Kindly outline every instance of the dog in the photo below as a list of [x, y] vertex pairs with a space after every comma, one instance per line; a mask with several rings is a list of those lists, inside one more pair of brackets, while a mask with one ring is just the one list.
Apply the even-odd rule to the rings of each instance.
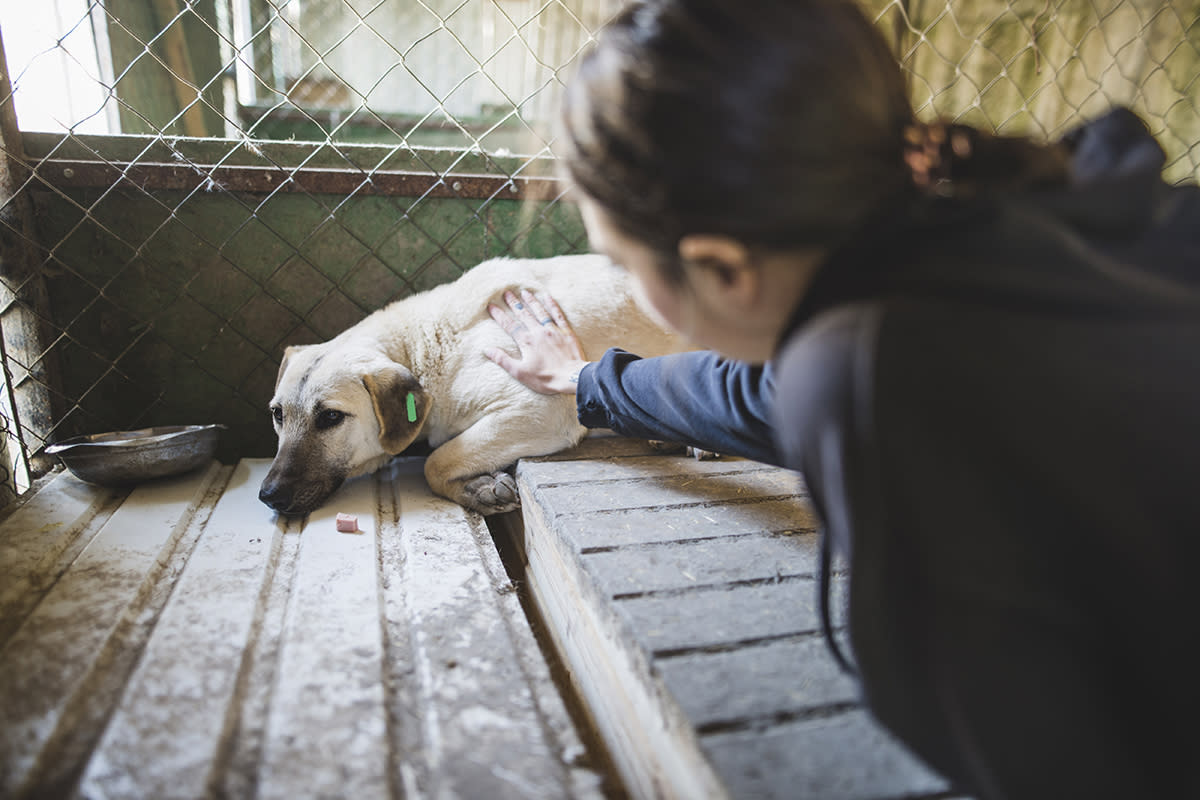
[[285, 348], [270, 409], [278, 439], [277, 453], [260, 490], [260, 500], [283, 515], [305, 515], [322, 504], [346, 479], [374, 471], [415, 443], [425, 442], [430, 449], [423, 470], [432, 491], [483, 515], [510, 511], [520, 506], [515, 481], [506, 470], [520, 458], [546, 455], [577, 445], [587, 430], [578, 423], [574, 396], [535, 394], [483, 355], [488, 347], [501, 347], [516, 355], [515, 343], [487, 313], [488, 303], [501, 305], [504, 292], [525, 289], [552, 296], [562, 307], [589, 358], [617, 346], [647, 357], [688, 350], [684, 340], [669, 330], [637, 302], [631, 277], [602, 255], [580, 255], [537, 259], [493, 259], [476, 266], [455, 281], [389, 304], [327, 342]]

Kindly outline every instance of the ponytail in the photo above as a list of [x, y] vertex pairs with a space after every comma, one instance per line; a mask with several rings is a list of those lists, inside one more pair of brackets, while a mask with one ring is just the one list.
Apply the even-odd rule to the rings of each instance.
[[928, 124], [917, 122], [904, 130], [904, 158], [911, 172], [914, 185], [922, 192], [940, 196], [969, 196], [990, 190], [1040, 189], [1066, 184], [1070, 175], [1071, 149], [1064, 143], [1041, 144], [1027, 138], [993, 135], [966, 125], [942, 122]]

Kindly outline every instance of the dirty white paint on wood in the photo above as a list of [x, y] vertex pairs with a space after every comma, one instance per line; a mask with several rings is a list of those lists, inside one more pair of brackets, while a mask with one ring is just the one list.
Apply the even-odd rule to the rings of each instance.
[[[83, 532], [86, 526], [102, 524], [125, 493], [116, 491], [99, 491], [60, 473], [42, 484], [53, 483], [53, 488], [27, 496], [21, 506], [10, 511], [8, 527], [10, 532], [0, 542], [0, 625], [9, 626], [24, 617], [77, 553], [77, 548], [91, 538]], [[0, 642], [12, 633], [10, 628], [0, 626]]]
[[[681, 542], [650, 543], [618, 549], [589, 551], [588, 561], [598, 578], [618, 597], [630, 597], [645, 593], [748, 581], [761, 581], [766, 575], [778, 580], [799, 577], [811, 578], [817, 562], [817, 534], [759, 533], [715, 538], [691, 539]], [[630, 571], [629, 562], [635, 559], [639, 562], [637, 571]]]
[[671, 698], [656, 686], [644, 651], [628, 646], [610, 603], [589, 582], [580, 580], [574, 556], [553, 537], [536, 533], [548, 529], [543, 507], [531, 493], [523, 491], [523, 546], [530, 589], [570, 670], [573, 685], [586, 704], [594, 726], [605, 743], [627, 789], [634, 798], [718, 798], [726, 796], [720, 780], [698, 747], [693, 729]]
[[[305, 523], [281, 521], [256, 499], [267, 461], [249, 460], [113, 493], [60, 474], [0, 524], [0, 545], [7, 557], [0, 587], [4, 598], [0, 648], [0, 796], [156, 797], [595, 797], [599, 780], [581, 759], [583, 749], [480, 518], [429, 494], [416, 466], [351, 481]], [[361, 533], [338, 533], [333, 518], [338, 511], [357, 514]]]
[[[376, 546], [381, 508], [373, 480], [358, 480], [342, 488], [332, 502], [312, 513], [299, 539], [299, 550], [291, 579], [292, 587], [282, 637], [275, 687], [267, 722], [259, 798], [286, 800], [301, 796], [386, 797], [389, 793], [385, 695], [382, 670], [385, 659], [383, 633], [379, 618], [379, 573]], [[359, 533], [337, 532], [335, 518], [339, 511], [357, 515]], [[330, 754], [336, 754], [337, 768], [297, 770], [297, 765], [322, 764]]]
[[856, 800], [863, 798], [942, 796], [946, 785], [903, 752], [860, 710], [848, 710], [831, 716], [784, 722], [764, 728], [748, 728], [715, 733], [705, 738], [704, 745], [735, 797], [751, 797], [766, 800], [793, 800], [797, 798], [818, 798], [822, 800]]
[[[597, 439], [556, 457], [523, 461], [516, 470], [524, 504], [521, 537], [532, 591], [544, 604], [554, 637], [632, 794], [639, 797], [890, 798], [942, 797], [946, 788], [859, 709], [854, 684], [836, 668], [818, 631], [816, 522], [797, 475], [737, 458], [701, 463], [678, 456], [653, 455], [625, 440]], [[834, 575], [831, 604], [837, 609], [845, 593], [844, 577]]]
[[[137, 647], [141, 619], [155, 611], [156, 584], [163, 577], [174, 547], [187, 528], [194, 502], [202, 498], [216, 468], [185, 479], [136, 489], [107, 520], [4, 645], [0, 655], [0, 711], [4, 715], [3, 736], [4, 792], [15, 793], [27, 779], [46, 787], [61, 787], [71, 778], [67, 765], [76, 751], [87, 748], [104, 713], [97, 705], [119, 692], [121, 673], [129, 667], [131, 654], [127, 646]], [[5, 524], [5, 530], [30, 521], [13, 517]]]
[[[548, 798], [594, 793], [598, 788], [595, 775], [579, 764], [584, 752], [551, 679], [483, 519], [428, 493], [419, 470], [393, 466], [388, 483], [394, 488], [399, 515], [396, 536], [381, 539], [390, 547], [384, 558], [389, 622], [396, 623], [396, 608], [405, 607], [410, 667], [421, 677], [414, 682], [415, 702], [398, 706], [427, 709], [420, 721], [424, 761], [411, 763], [404, 777], [406, 785], [416, 784], [421, 794], [435, 797]], [[532, 735], [538, 728], [547, 728], [550, 735]]]
[[853, 682], [825, 652], [826, 645], [820, 637], [801, 635], [739, 646], [733, 649], [701, 650], [675, 656], [656, 659], [656, 666], [691, 721], [701, 731], [724, 729], [770, 719], [796, 718], [806, 714], [854, 703], [857, 699], [857, 690]]
[[[540, 501], [554, 510], [556, 514], [583, 514], [633, 508], [650, 508], [679, 505], [692, 505], [696, 503], [698, 488], [710, 502], [747, 500], [773, 496], [790, 496], [796, 493], [796, 479], [781, 470], [759, 470], [697, 475], [660, 474], [628, 479], [548, 485], [539, 492]], [[579, 486], [584, 483], [589, 487], [587, 491], [579, 492]]]
[[555, 524], [567, 541], [578, 543], [580, 550], [585, 553], [625, 545], [644, 545], [661, 542], [677, 543], [695, 539], [714, 539], [743, 534], [816, 532], [817, 522], [806, 505], [798, 506], [793, 494], [783, 500], [757, 500], [751, 503], [708, 505], [698, 510], [694, 504], [675, 508], [658, 508], [653, 511], [652, 524], [648, 524], [646, 507], [604, 510], [606, 524], [598, 528], [588, 524], [588, 515], [556, 517]]
[[256, 501], [256, 479], [263, 476], [243, 462], [233, 472], [213, 510], [203, 533], [176, 579], [171, 598], [157, 622], [138, 667], [83, 777], [83, 787], [87, 795], [182, 797], [202, 795], [219, 752], [228, 715], [235, 712], [239, 673], [254, 630], [259, 596], [270, 570], [272, 543], [279, 530], [267, 508]]

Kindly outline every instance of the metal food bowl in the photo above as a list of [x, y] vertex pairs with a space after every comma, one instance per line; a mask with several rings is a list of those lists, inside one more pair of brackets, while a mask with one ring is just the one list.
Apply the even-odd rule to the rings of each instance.
[[120, 486], [183, 473], [196, 469], [210, 462], [214, 455], [220, 430], [224, 424], [153, 427], [139, 430], [110, 432], [76, 437], [47, 446], [45, 452], [59, 457], [68, 470], [81, 480], [105, 486]]

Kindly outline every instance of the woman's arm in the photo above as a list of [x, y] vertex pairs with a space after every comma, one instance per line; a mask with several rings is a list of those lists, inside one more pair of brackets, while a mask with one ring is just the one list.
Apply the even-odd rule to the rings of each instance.
[[770, 400], [773, 394], [773, 372], [771, 366], [759, 367], [726, 359], [710, 351], [696, 351], [644, 359], [617, 349], [608, 350], [600, 360], [582, 370], [577, 387], [577, 406], [580, 422], [588, 427], [607, 427], [622, 435], [670, 441], [690, 445], [724, 455], [738, 456], [773, 464], [780, 463], [769, 426]]
[[499, 349], [490, 349], [484, 354], [529, 388], [543, 394], [576, 393], [579, 421], [587, 427], [607, 427], [622, 435], [676, 442], [727, 455], [744, 457], [768, 463], [779, 463], [768, 422], [773, 385], [773, 369], [732, 361], [711, 352], [697, 351], [646, 359], [613, 348], [596, 363], [586, 362], [581, 346], [560, 308], [549, 296], [539, 298], [524, 290], [520, 299], [510, 292], [504, 297], [510, 309], [488, 306], [492, 317], [512, 336], [521, 353], [515, 358]]

